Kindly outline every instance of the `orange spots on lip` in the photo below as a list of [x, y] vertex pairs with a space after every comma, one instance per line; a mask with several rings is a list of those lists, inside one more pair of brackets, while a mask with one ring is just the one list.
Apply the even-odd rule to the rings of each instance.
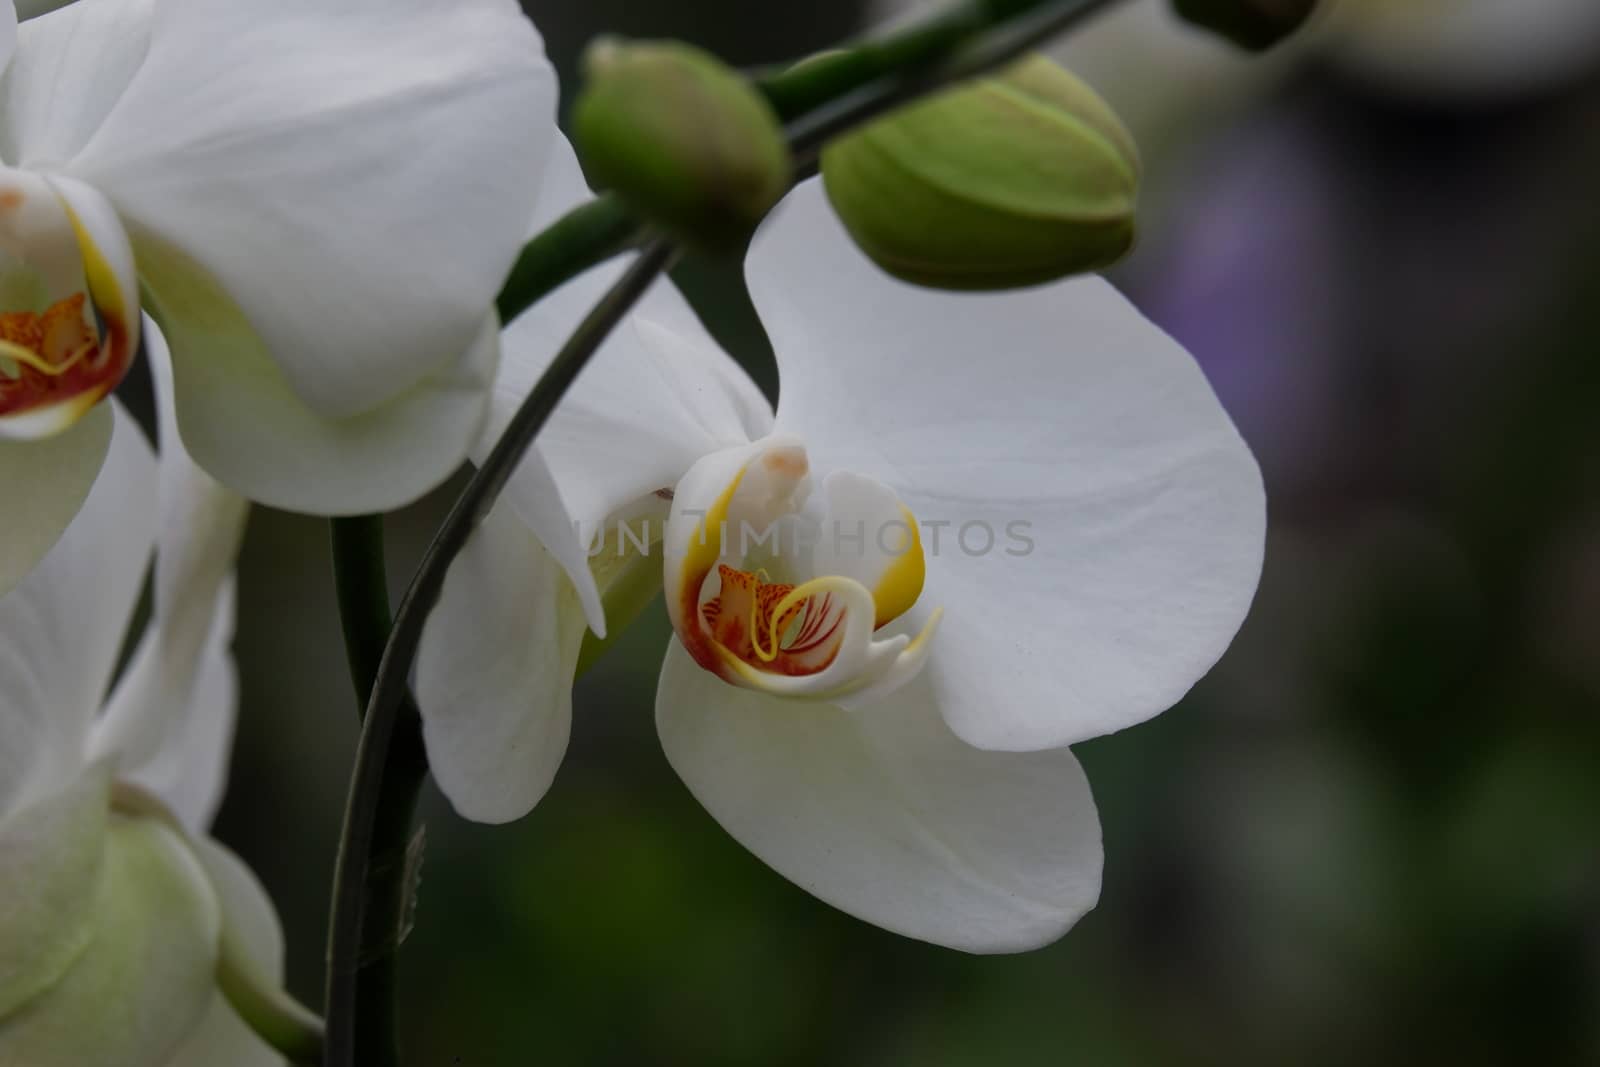
[[711, 639], [726, 653], [761, 671], [788, 676], [801, 676], [819, 673], [831, 664], [838, 653], [844, 630], [845, 615], [828, 592], [806, 598], [785, 608], [781, 616], [774, 616], [782, 601], [795, 589], [794, 585], [767, 582], [755, 574], [719, 564], [718, 571], [722, 584], [720, 595], [701, 605], [700, 611]]
[[100, 337], [85, 313], [86, 294], [78, 293], [54, 303], [41, 314], [23, 311], [0, 314], [0, 416], [19, 414], [32, 409], [56, 405], [88, 394], [105, 395], [122, 379], [131, 361], [131, 340], [115, 322], [109, 322], [105, 337]]
[[25, 202], [25, 196], [22, 191], [13, 187], [0, 188], [0, 211], [9, 212], [19, 209]]

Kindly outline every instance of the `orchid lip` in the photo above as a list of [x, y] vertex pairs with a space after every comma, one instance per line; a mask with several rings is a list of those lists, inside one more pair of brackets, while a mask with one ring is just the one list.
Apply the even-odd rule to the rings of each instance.
[[[669, 610], [681, 643], [700, 666], [732, 684], [782, 696], [838, 702], [847, 697], [882, 692], [910, 678], [924, 661], [941, 613], [933, 612], [917, 635], [880, 636], [879, 631], [914, 607], [922, 592], [925, 562], [913, 515], [887, 486], [848, 472], [832, 472], [814, 487], [804, 446], [789, 439], [773, 438], [704, 458], [675, 489], [667, 559]], [[853, 556], [819, 544], [789, 555], [758, 557], [750, 551], [743, 535], [753, 521], [771, 530], [784, 523], [819, 525], [827, 518], [899, 527], [909, 531], [893, 552], [864, 539]]]
[[[63, 432], [114, 389], [127, 373], [138, 345], [138, 304], [130, 254], [119, 225], [90, 190], [74, 187], [71, 198], [49, 178], [13, 170], [0, 176], [0, 288], [6, 300], [0, 307], [0, 439], [32, 440]], [[72, 200], [81, 200], [89, 213], [88, 221]]]

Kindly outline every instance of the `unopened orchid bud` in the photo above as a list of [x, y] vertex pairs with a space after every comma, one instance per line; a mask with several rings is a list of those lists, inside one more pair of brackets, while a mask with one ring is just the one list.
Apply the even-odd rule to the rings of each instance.
[[992, 77], [935, 96], [832, 143], [823, 153], [822, 170], [828, 198], [855, 241], [883, 270], [913, 283], [944, 289], [983, 290], [1028, 286], [1107, 266], [1128, 252], [1134, 240], [1139, 167], [1137, 148], [1115, 113], [1084, 82], [1049, 60], [1036, 55]]
[[1317, 0], [1172, 0], [1178, 16], [1196, 25], [1212, 31], [1249, 50], [1260, 51], [1272, 47], [1297, 30], [1309, 20], [1317, 6]]
[[773, 109], [746, 81], [707, 52], [676, 42], [625, 42], [604, 40], [591, 47], [586, 58], [588, 83], [578, 99], [573, 116], [574, 132], [591, 181], [614, 191], [652, 221], [692, 244], [720, 252], [737, 248], [786, 190], [792, 168], [788, 149]]

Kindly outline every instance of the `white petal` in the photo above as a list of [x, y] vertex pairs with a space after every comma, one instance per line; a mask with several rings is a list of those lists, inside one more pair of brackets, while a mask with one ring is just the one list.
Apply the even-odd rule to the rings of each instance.
[[1259, 576], [1264, 534], [1264, 500], [1257, 466], [1191, 358], [1105, 282], [1089, 278], [1003, 294], [952, 294], [917, 288], [889, 279], [857, 252], [828, 208], [816, 182], [793, 192], [757, 236], [746, 267], [752, 294], [778, 352], [783, 379], [779, 429], [804, 435], [815, 469], [848, 469], [877, 478], [896, 490], [920, 521], [929, 570], [923, 603], [948, 609], [930, 661], [955, 733], [980, 747], [1015, 750], [1053, 748], [1140, 722], [1173, 704], [1222, 655], [1247, 610]]
[[290, 510], [326, 515], [349, 515], [391, 510], [413, 502], [456, 470], [482, 429], [497, 352], [498, 325], [492, 314], [480, 319], [477, 339], [461, 359], [384, 406], [348, 419], [323, 418], [299, 399], [225, 292], [212, 287], [180, 253], [147, 244], [140, 249], [140, 270], [148, 288], [151, 308], [170, 343], [175, 370], [178, 418], [184, 443], [199, 465], [221, 482], [255, 501]]
[[607, 630], [600, 590], [588, 563], [588, 547], [595, 535], [594, 526], [573, 519], [562, 492], [538, 447], [531, 448], [504, 489], [499, 506], [516, 517], [528, 532], [532, 533], [562, 568], [575, 590], [590, 628], [600, 637], [606, 637]]
[[79, 153], [99, 129], [147, 57], [154, 0], [79, 0], [28, 22], [20, 28], [18, 49], [0, 90], [0, 138], [5, 158], [26, 169], [56, 170]]
[[[144, 731], [137, 741], [154, 746], [147, 750], [118, 750], [128, 763], [118, 776], [157, 795], [192, 834], [210, 825], [224, 794], [238, 707], [237, 671], [230, 648], [234, 631], [234, 588], [231, 580], [225, 582], [216, 600], [211, 629], [181, 685], [161, 686], [162, 651], [171, 644], [162, 640], [159, 629], [147, 633], [114, 696], [105, 723], [118, 722], [123, 714]], [[181, 694], [185, 705], [159, 705], [154, 699], [175, 699]]]
[[[719, 348], [673, 284], [664, 278], [650, 288], [627, 323], [620, 326], [594, 356], [539, 437], [538, 447], [560, 486], [571, 516], [589, 531], [632, 502], [675, 483], [693, 462], [709, 451], [764, 435], [771, 423], [771, 409], [747, 374]], [[578, 324], [624, 270], [632, 255], [615, 258], [572, 280], [516, 319], [506, 330], [490, 425], [478, 454], [485, 452]], [[539, 210], [542, 222], [554, 221], [568, 209], [592, 198], [570, 147], [563, 138], [553, 151]]]
[[876, 607], [875, 625], [882, 627], [911, 608], [917, 600], [925, 580], [926, 563], [916, 518], [885, 484], [851, 471], [835, 470], [824, 478], [817, 498], [821, 527], [811, 553], [810, 574], [819, 576], [830, 575], [848, 577], [871, 591]]
[[536, 32], [512, 0], [281, 0], [265, 8], [252, 0], [170, 0], [157, 8], [147, 60], [68, 171], [102, 188], [128, 221], [142, 259], [147, 237], [182, 250], [226, 290], [258, 334], [295, 394], [323, 417], [349, 417], [394, 400], [457, 361], [471, 343], [523, 239], [554, 125], [555, 81]]
[[0, 1019], [59, 980], [87, 946], [92, 932], [93, 910], [103, 855], [108, 805], [108, 779], [102, 772], [78, 775], [66, 787], [0, 820]]
[[0, 596], [4, 596], [49, 550], [85, 501], [106, 456], [111, 441], [113, 418], [107, 405], [98, 406], [60, 434], [36, 440], [0, 440], [0, 499], [7, 501], [5, 529], [0, 536]]
[[16, 6], [0, 6], [0, 71], [10, 64], [16, 47], [18, 34], [18, 12]]
[[217, 902], [205, 873], [177, 833], [155, 821], [113, 818], [96, 905], [95, 928], [87, 948], [60, 982], [0, 1023], [0, 1063], [45, 1067], [141, 1067], [162, 1065], [199, 1024], [212, 997], [220, 918]]
[[144, 576], [155, 535], [158, 478], [154, 458], [133, 420], [118, 406], [108, 459], [83, 508], [41, 564], [17, 587], [0, 599], [0, 813], [41, 787], [53, 789], [76, 775], [86, 759], [89, 729], [105, 695]]
[[[284, 940], [277, 914], [259, 881], [235, 855], [207, 837], [194, 840], [197, 855], [205, 867], [219, 898], [227, 929], [245, 951], [267, 980], [281, 982], [283, 975]], [[172, 1058], [162, 1067], [276, 1067], [285, 1061], [259, 1039], [237, 1015], [221, 993], [215, 994], [202, 1022]]]
[[504, 504], [492, 510], [450, 569], [440, 600], [427, 622], [416, 667], [416, 690], [431, 767], [440, 788], [462, 816], [479, 822], [504, 823], [526, 814], [548, 790], [567, 747], [571, 720], [571, 688], [586, 621], [564, 570]]
[[145, 334], [161, 425], [160, 500], [162, 523], [157, 549], [153, 619], [136, 655], [113, 696], [95, 734], [96, 754], [116, 754], [122, 774], [147, 785], [183, 816], [192, 830], [205, 825], [217, 800], [231, 742], [235, 703], [230, 647], [234, 628], [231, 576], [248, 513], [248, 503], [197, 468], [182, 447], [175, 421], [171, 360], [159, 330], [147, 322]]
[[726, 685], [695, 665], [675, 641], [663, 667], [657, 702], [657, 723], [668, 758], [697, 798], [738, 841], [780, 873], [828, 903], [896, 933], [971, 952], [1017, 952], [1049, 943], [1070, 928], [1098, 899], [1102, 859], [1099, 825], [1087, 782], [1069, 750], [1021, 754], [983, 752], [963, 744], [945, 727], [927, 684], [915, 679], [882, 703], [862, 712], [772, 698]]

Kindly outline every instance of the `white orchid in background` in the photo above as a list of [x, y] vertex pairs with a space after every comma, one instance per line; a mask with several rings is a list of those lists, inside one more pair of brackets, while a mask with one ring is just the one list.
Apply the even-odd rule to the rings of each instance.
[[[241, 862], [203, 835], [222, 792], [237, 694], [231, 652], [234, 616], [231, 570], [246, 510], [245, 502], [197, 471], [175, 440], [165, 348], [152, 324], [145, 335], [165, 407], [159, 466], [133, 419], [112, 403], [112, 447], [81, 511], [35, 570], [0, 601], [0, 1063], [30, 1067], [240, 1067], [281, 1062], [237, 1020], [217, 990], [218, 959], [224, 937], [247, 950], [264, 974], [281, 968], [281, 938], [271, 906]], [[154, 549], [154, 615], [116, 686], [110, 684]]]
[[106, 455], [113, 417], [100, 401], [122, 377], [138, 348], [141, 292], [171, 342], [183, 439], [202, 467], [237, 491], [280, 507], [325, 514], [372, 512], [409, 503], [453, 471], [479, 433], [497, 354], [493, 300], [524, 235], [554, 121], [555, 81], [536, 32], [513, 0], [82, 0], [19, 25], [11, 3], [0, 4], [0, 492], [7, 512], [0, 544], [0, 591], [39, 560], [80, 506]]
[[[814, 180], [793, 191], [756, 236], [745, 265], [751, 293], [779, 357], [778, 412], [715, 344], [671, 285], [660, 283], [588, 367], [453, 570], [426, 631], [415, 680], [434, 774], [460, 813], [483, 821], [505, 821], [527, 812], [547, 790], [568, 742], [571, 682], [587, 621], [601, 632], [601, 603], [636, 594], [641, 573], [662, 574], [675, 634], [658, 684], [657, 725], [668, 757], [694, 794], [736, 838], [785, 876], [832, 904], [895, 932], [971, 951], [1017, 951], [1053, 940], [1096, 902], [1102, 855], [1095, 805], [1068, 745], [1139, 722], [1172, 705], [1214, 662], [1230, 641], [1253, 595], [1263, 555], [1264, 507], [1258, 469], [1191, 359], [1102, 280], [1091, 278], [998, 295], [949, 295], [891, 281], [853, 247]], [[611, 264], [568, 284], [508, 330], [493, 422], [502, 426], [578, 316], [621, 268]], [[549, 218], [588, 194], [569, 151], [553, 160], [541, 212]], [[592, 561], [569, 519], [605, 537]]]

